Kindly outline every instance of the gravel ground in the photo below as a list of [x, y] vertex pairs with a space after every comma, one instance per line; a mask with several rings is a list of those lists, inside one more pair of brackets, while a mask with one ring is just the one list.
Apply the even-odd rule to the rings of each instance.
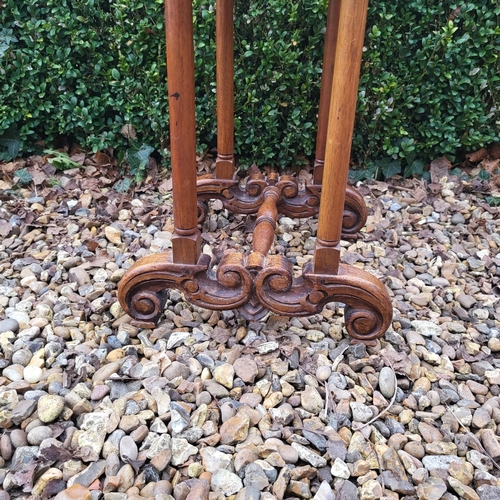
[[[344, 261], [373, 273], [385, 282], [393, 299], [394, 319], [390, 329], [374, 348], [350, 344], [344, 333], [341, 305], [330, 305], [320, 314], [302, 319], [270, 315], [260, 322], [247, 322], [232, 312], [208, 312], [187, 304], [179, 292], [171, 290], [162, 322], [153, 331], [134, 328], [116, 300], [117, 283], [138, 257], [170, 247], [172, 227], [170, 194], [136, 193], [135, 198], [89, 184], [87, 178], [72, 171], [58, 178], [58, 185], [36, 192], [28, 189], [0, 196], [0, 393], [0, 500], [12, 498], [39, 499], [273, 500], [277, 499], [360, 500], [499, 500], [500, 418], [500, 275], [498, 210], [453, 180], [428, 191], [422, 182], [408, 181], [395, 185], [376, 183], [360, 187], [371, 212], [360, 240], [343, 243]], [[224, 250], [248, 250], [253, 218], [229, 214], [213, 201], [203, 236], [204, 251], [218, 259]], [[299, 268], [312, 258], [317, 220], [280, 219], [273, 251], [288, 255]]]

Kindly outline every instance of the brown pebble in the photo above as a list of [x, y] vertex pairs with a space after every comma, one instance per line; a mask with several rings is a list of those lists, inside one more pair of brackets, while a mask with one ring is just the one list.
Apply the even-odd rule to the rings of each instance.
[[27, 434], [24, 430], [16, 429], [10, 433], [10, 439], [13, 447], [16, 448], [24, 446], [27, 446]]
[[1, 438], [0, 439], [0, 452], [3, 459], [8, 461], [12, 458], [13, 450], [13, 448], [10, 436], [7, 434], [3, 434]]

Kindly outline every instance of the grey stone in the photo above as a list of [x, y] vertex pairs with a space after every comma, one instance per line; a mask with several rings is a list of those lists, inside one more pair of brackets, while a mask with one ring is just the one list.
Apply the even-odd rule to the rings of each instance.
[[188, 460], [190, 456], [198, 454], [198, 448], [190, 444], [186, 439], [172, 438], [171, 442], [172, 458], [172, 465], [176, 466], [184, 464]]
[[403, 495], [413, 495], [416, 491], [414, 486], [408, 481], [403, 478], [399, 477], [396, 473], [390, 470], [386, 470], [381, 472], [378, 479], [381, 484], [385, 484], [386, 487], [392, 491], [399, 493]]
[[239, 491], [243, 488], [243, 484], [241, 479], [235, 474], [225, 469], [218, 469], [213, 473], [211, 481], [211, 487], [213, 491], [218, 493], [222, 493], [227, 496], [233, 495]]
[[28, 443], [34, 446], [38, 446], [46, 439], [52, 437], [52, 429], [47, 426], [40, 426], [36, 427], [29, 432], [27, 436]]
[[479, 496], [480, 500], [496, 500], [500, 499], [500, 486], [496, 486], [485, 484], [483, 484], [476, 489], [476, 491]]
[[30, 416], [35, 410], [37, 406], [37, 402], [32, 400], [23, 400], [16, 404], [12, 411], [11, 418], [12, 422], [16, 425], [18, 425], [24, 420]]
[[19, 322], [15, 319], [11, 318], [7, 318], [3, 320], [0, 320], [0, 333], [3, 333], [9, 331], [16, 333], [18, 332], [19, 328]]
[[425, 468], [430, 472], [438, 469], [448, 471], [451, 463], [456, 462], [460, 464], [464, 464], [464, 460], [457, 456], [453, 455], [429, 455], [422, 458], [422, 462]]
[[380, 372], [379, 377], [379, 389], [383, 396], [389, 399], [392, 398], [396, 389], [395, 380], [395, 376], [391, 368], [387, 367], [383, 367]]
[[327, 481], [323, 481], [320, 486], [318, 490], [313, 498], [313, 500], [335, 500], [334, 494], [330, 485]]
[[207, 447], [200, 450], [200, 454], [202, 458], [203, 468], [204, 466], [205, 471], [213, 473], [220, 468], [233, 470], [230, 466], [232, 462], [232, 456], [228, 454], [221, 452], [211, 447]]
[[85, 469], [81, 472], [72, 477], [68, 481], [68, 488], [75, 484], [79, 484], [85, 487], [89, 486], [104, 473], [106, 466], [106, 460], [99, 460], [92, 463]]
[[39, 446], [21, 446], [16, 449], [13, 455], [12, 459], [11, 468], [14, 469], [20, 469], [21, 466], [30, 462], [35, 459], [37, 455], [39, 450]]
[[138, 453], [138, 449], [136, 444], [133, 439], [129, 436], [123, 436], [120, 442], [119, 448], [120, 450], [120, 458], [126, 463], [137, 460]]
[[326, 466], [327, 462], [324, 458], [308, 448], [298, 443], [294, 442], [290, 445], [298, 452], [300, 459], [304, 460], [314, 467], [318, 468]]
[[248, 487], [253, 487], [261, 491], [265, 489], [269, 485], [269, 481], [263, 469], [257, 463], [253, 463], [248, 465], [245, 469], [245, 475], [244, 484]]
[[415, 320], [410, 323], [416, 332], [425, 337], [440, 336], [443, 329], [438, 325], [429, 321], [421, 320]]
[[353, 483], [348, 480], [340, 480], [336, 485], [337, 494], [336, 495], [335, 500], [356, 500], [360, 499], [359, 494], [357, 487]]

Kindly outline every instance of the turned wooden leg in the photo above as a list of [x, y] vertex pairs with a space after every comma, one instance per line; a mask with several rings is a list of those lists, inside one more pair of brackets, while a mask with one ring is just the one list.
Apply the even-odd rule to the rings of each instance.
[[340, 260], [340, 244], [346, 190], [354, 122], [367, 12], [368, 0], [339, 0], [339, 11], [338, 32], [335, 56], [335, 70], [332, 83], [324, 168], [317, 237], [314, 260], [314, 272], [318, 274], [337, 274]]
[[217, 0], [216, 5], [216, 58], [217, 108], [217, 140], [216, 179], [232, 179], [234, 175], [234, 86], [233, 37], [233, 0]]
[[328, 8], [322, 72], [317, 135], [313, 180], [314, 184], [322, 184], [326, 144], [329, 113], [332, 87], [338, 30], [340, 6], [340, 0], [330, 0]]
[[198, 219], [196, 177], [196, 149], [194, 62], [192, 2], [184, 0], [165, 0], [167, 56], [167, 68], [170, 118], [170, 138], [172, 169], [174, 229], [172, 241], [173, 262], [195, 265], [200, 255], [200, 233], [198, 229]]

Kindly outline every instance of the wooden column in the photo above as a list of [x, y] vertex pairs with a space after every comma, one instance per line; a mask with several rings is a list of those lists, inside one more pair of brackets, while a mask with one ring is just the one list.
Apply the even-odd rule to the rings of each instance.
[[216, 79], [217, 89], [217, 147], [218, 155], [216, 161], [216, 179], [232, 179], [234, 174], [234, 67], [233, 44], [234, 33], [233, 18], [233, 0], [217, 0], [216, 5]]
[[322, 72], [321, 86], [318, 119], [318, 123], [314, 169], [314, 184], [321, 184], [322, 182], [325, 154], [327, 135], [328, 122], [335, 58], [340, 8], [340, 0], [330, 0], [328, 8]]
[[197, 225], [196, 151], [194, 61], [192, 1], [184, 0], [165, 0], [166, 35], [167, 49], [167, 71], [170, 119], [170, 139], [172, 167], [174, 226], [175, 230], [172, 240], [172, 253], [174, 263], [195, 264], [200, 254], [200, 234]]
[[317, 238], [314, 259], [314, 273], [319, 274], [337, 274], [340, 260], [340, 241], [342, 228], [343, 214], [353, 132], [363, 45], [364, 40], [368, 0], [339, 0], [339, 18], [335, 60], [335, 71], [332, 84], [324, 169]]

